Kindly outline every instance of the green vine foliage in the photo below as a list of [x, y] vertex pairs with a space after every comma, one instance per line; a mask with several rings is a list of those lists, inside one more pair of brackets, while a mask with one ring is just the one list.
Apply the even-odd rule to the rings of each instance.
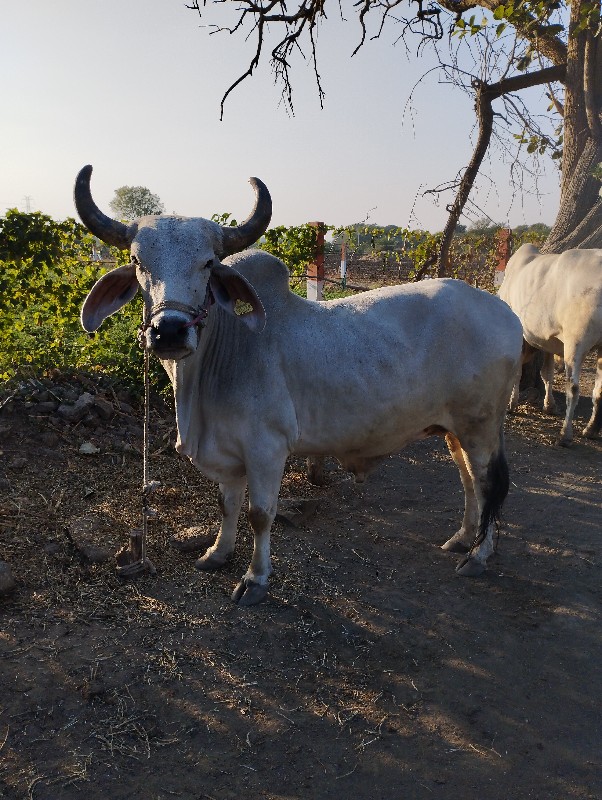
[[[288, 267], [291, 275], [296, 276], [304, 274], [308, 264], [312, 262], [315, 255], [318, 232], [317, 226], [306, 224], [292, 227], [279, 226], [269, 229], [262, 238], [257, 247], [270, 253], [281, 259]], [[329, 226], [324, 226], [324, 233], [333, 229]]]
[[136, 345], [135, 335], [141, 312], [139, 300], [105, 323], [101, 333], [91, 338], [82, 330], [79, 320], [81, 305], [88, 291], [103, 272], [127, 261], [127, 253], [103, 247], [100, 251], [105, 263], [91, 260], [93, 251], [98, 252], [99, 242], [72, 218], [59, 223], [39, 212], [27, 214], [12, 209], [0, 221], [0, 379], [7, 380], [24, 371], [40, 372], [55, 368], [68, 371], [74, 369], [99, 370], [129, 382], [140, 373], [141, 357]]
[[[39, 374], [55, 368], [67, 373], [76, 370], [101, 373], [133, 388], [141, 387], [142, 351], [138, 348], [136, 334], [142, 315], [140, 295], [104, 323], [97, 335], [89, 336], [81, 329], [79, 318], [82, 303], [93, 284], [106, 271], [127, 262], [129, 253], [102, 245], [72, 218], [59, 223], [39, 212], [27, 214], [12, 209], [0, 221], [0, 380], [6, 381], [20, 374]], [[433, 276], [441, 235], [394, 226], [354, 225], [341, 228], [323, 225], [327, 238], [325, 252], [338, 253], [344, 236], [351, 257], [377, 256], [389, 278], [412, 280], [417, 274]], [[288, 228], [281, 226], [268, 230], [258, 246], [282, 259], [290, 269], [293, 290], [304, 295], [306, 266], [314, 260], [318, 230], [314, 224]], [[483, 231], [468, 231], [455, 236], [451, 247], [450, 275], [473, 282], [477, 267], [491, 273], [491, 285], [481, 287], [492, 289], [497, 247], [495, 236], [498, 227], [492, 226]], [[514, 247], [528, 240], [539, 245], [545, 238], [547, 228], [534, 226], [514, 233]], [[154, 385], [166, 387], [167, 379], [158, 361], [151, 358]], [[328, 283], [325, 288], [326, 299], [350, 294], [347, 287]], [[213, 215], [222, 224], [237, 224], [228, 214]], [[92, 253], [100, 254], [102, 261], [93, 260]]]

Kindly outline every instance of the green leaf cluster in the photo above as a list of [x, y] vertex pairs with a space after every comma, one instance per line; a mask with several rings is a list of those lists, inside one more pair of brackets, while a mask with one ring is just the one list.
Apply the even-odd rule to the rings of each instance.
[[521, 144], [526, 146], [527, 153], [543, 155], [548, 151], [551, 158], [557, 160], [562, 157], [563, 149], [563, 135], [561, 129], [557, 128], [555, 132], [557, 138], [553, 139], [543, 135], [531, 134], [526, 131], [516, 134], [512, 136]]
[[575, 33], [590, 29], [595, 36], [599, 36], [602, 31], [602, 21], [600, 13], [600, 7], [599, 2], [582, 2], [580, 9], [580, 17], [575, 29]]
[[223, 227], [235, 227], [239, 224], [236, 219], [232, 217], [231, 213], [226, 212], [221, 214], [216, 213], [211, 216], [211, 220], [216, 223]]
[[127, 254], [112, 248], [103, 248], [104, 264], [92, 260], [93, 252], [99, 253], [99, 243], [84, 227], [71, 218], [59, 223], [39, 212], [27, 214], [12, 209], [0, 221], [0, 379], [8, 381], [24, 369], [40, 372], [55, 368], [62, 370], [99, 370], [127, 382], [137, 379], [141, 362], [135, 336], [141, 313], [140, 302], [132, 304], [120, 314], [106, 321], [102, 335], [90, 337], [81, 328], [79, 320], [81, 305], [91, 287], [104, 271], [126, 261]]
[[463, 38], [468, 35], [473, 36], [481, 32], [487, 25], [487, 19], [484, 17], [478, 22], [475, 15], [471, 15], [467, 21], [462, 17], [458, 17], [455, 22], [453, 33], [453, 35]]
[[[292, 227], [279, 226], [268, 229], [256, 247], [269, 252], [282, 260], [288, 267], [291, 275], [301, 275], [305, 273], [308, 264], [312, 262], [315, 256], [318, 232], [317, 226], [306, 224]], [[324, 232], [332, 230], [331, 226], [324, 226]]]
[[[527, 31], [536, 26], [540, 28], [544, 27], [547, 35], [556, 36], [564, 30], [563, 24], [550, 24], [550, 17], [565, 5], [559, 0], [510, 0], [508, 2], [497, 5], [492, 14], [492, 21], [496, 24], [495, 33], [499, 38], [509, 24]], [[461, 38], [468, 35], [475, 36], [490, 24], [487, 17], [483, 17], [479, 23], [473, 14], [467, 19], [460, 15], [455, 22], [453, 34]], [[518, 60], [517, 68], [522, 71], [527, 70], [533, 54], [529, 52]], [[582, 10], [583, 25], [591, 25], [592, 12], [586, 12]], [[595, 6], [595, 3], [585, 3], [584, 6]]]

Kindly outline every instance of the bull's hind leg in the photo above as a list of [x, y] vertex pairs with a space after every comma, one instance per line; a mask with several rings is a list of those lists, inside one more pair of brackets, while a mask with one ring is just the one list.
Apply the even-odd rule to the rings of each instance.
[[217, 537], [213, 545], [194, 563], [199, 570], [210, 571], [215, 570], [223, 566], [230, 558], [234, 552], [236, 541], [237, 525], [247, 485], [246, 477], [219, 484], [220, 494], [220, 507], [222, 514], [221, 526]]
[[269, 577], [272, 571], [270, 552], [270, 536], [272, 524], [276, 515], [278, 498], [286, 457], [274, 457], [270, 463], [262, 461], [253, 465], [247, 465], [249, 485], [249, 521], [254, 537], [253, 553], [249, 567], [232, 594], [233, 602], [245, 606], [253, 605], [262, 601], [268, 593]]
[[593, 406], [592, 415], [587, 425], [583, 431], [583, 435], [589, 438], [595, 438], [602, 427], [602, 345], [597, 350], [597, 366], [596, 377], [592, 397]]
[[502, 504], [508, 492], [509, 484], [508, 468], [504, 452], [503, 429], [498, 434], [495, 447], [486, 444], [490, 437], [484, 437], [480, 441], [470, 436], [462, 449], [466, 469], [472, 480], [472, 485], [478, 508], [478, 523], [471, 532], [474, 536], [467, 555], [461, 560], [456, 569], [459, 574], [465, 576], [477, 576], [484, 572], [487, 560], [494, 550], [493, 539], [494, 524], [498, 521]]
[[465, 503], [464, 516], [461, 528], [441, 546], [443, 550], [456, 553], [467, 553], [476, 536], [479, 516], [478, 506], [471, 475], [467, 467], [463, 452], [459, 440], [452, 433], [447, 433], [445, 439], [452, 458], [457, 466], [459, 471], [465, 494]]

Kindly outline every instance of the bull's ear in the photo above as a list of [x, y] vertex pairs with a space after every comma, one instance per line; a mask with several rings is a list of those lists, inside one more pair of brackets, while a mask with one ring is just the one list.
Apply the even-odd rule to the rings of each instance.
[[[231, 267], [221, 264], [211, 268], [210, 286], [215, 299], [225, 310], [239, 318], [253, 330], [258, 332], [262, 331], [265, 326], [266, 317], [264, 308], [252, 285], [238, 272]], [[250, 310], [238, 312], [236, 305], [237, 301], [251, 306]]]
[[95, 283], [84, 302], [81, 313], [81, 323], [84, 330], [90, 333], [97, 330], [105, 319], [116, 312], [134, 297], [139, 288], [135, 268], [131, 263], [114, 269], [103, 276]]

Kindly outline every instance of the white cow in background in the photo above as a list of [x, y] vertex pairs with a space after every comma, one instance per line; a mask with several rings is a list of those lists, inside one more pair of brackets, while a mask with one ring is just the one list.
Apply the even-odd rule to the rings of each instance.
[[[288, 271], [282, 262], [261, 250], [234, 254], [260, 238], [272, 214], [270, 194], [262, 182], [251, 178], [257, 197], [254, 211], [240, 227], [228, 228], [209, 220], [162, 215], [144, 217], [129, 226], [106, 217], [93, 203], [90, 191], [91, 166], [83, 168], [76, 181], [75, 202], [82, 221], [99, 239], [131, 251], [131, 264], [107, 272], [92, 288], [82, 308], [82, 325], [90, 332], [142, 290], [146, 311], [143, 343], [162, 361], [173, 385], [178, 433], [177, 449], [220, 486], [222, 522], [216, 541], [196, 563], [201, 570], [221, 568], [233, 554], [239, 515], [248, 486], [250, 526], [254, 534], [254, 550], [249, 568], [234, 591], [232, 600], [246, 606], [264, 599], [271, 570], [269, 533], [276, 513], [279, 490], [288, 454], [335, 455], [345, 468], [362, 478], [378, 461], [413, 441], [433, 435], [444, 435], [466, 492], [463, 525], [442, 547], [465, 554], [456, 571], [463, 575], [480, 575], [493, 548], [493, 528], [509, 486], [503, 434], [505, 414], [521, 356], [522, 330], [517, 316], [500, 299], [457, 280], [437, 280], [373, 290], [358, 296], [316, 304], [290, 292]], [[242, 317], [235, 314], [235, 300], [242, 299], [249, 310]]]
[[[514, 311], [522, 321], [525, 344], [523, 360], [528, 361], [536, 349], [545, 353], [541, 374], [545, 387], [544, 410], [554, 414], [555, 404], [553, 394], [554, 354], [564, 358], [566, 379], [566, 412], [559, 443], [566, 446], [571, 443], [573, 436], [573, 417], [579, 396], [579, 377], [584, 359], [592, 348], [597, 348], [597, 371], [592, 398], [593, 408], [591, 417], [583, 432], [584, 437], [594, 438], [602, 426], [602, 249], [570, 249], [561, 254], [541, 254], [536, 246], [524, 243], [508, 261], [499, 295]], [[511, 407], [516, 408], [518, 401], [518, 383], [519, 377], [512, 394]]]

